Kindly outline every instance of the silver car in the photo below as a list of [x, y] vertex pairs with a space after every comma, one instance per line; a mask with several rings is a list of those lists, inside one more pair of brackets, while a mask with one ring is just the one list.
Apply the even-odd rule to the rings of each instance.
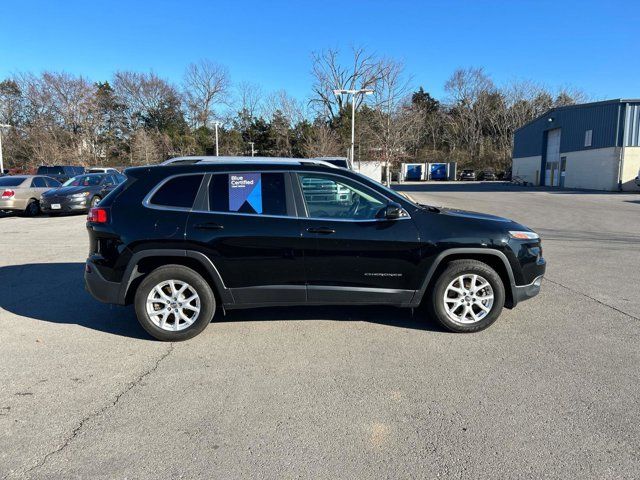
[[40, 202], [42, 193], [53, 188], [61, 187], [61, 183], [54, 179], [46, 176], [36, 175], [18, 175], [16, 176], [6, 176], [0, 177], [0, 211], [10, 211], [23, 213], [28, 216], [33, 216], [40, 213]]

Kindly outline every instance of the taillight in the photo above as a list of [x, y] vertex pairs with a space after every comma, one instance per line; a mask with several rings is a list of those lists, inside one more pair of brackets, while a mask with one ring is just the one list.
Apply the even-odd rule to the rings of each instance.
[[88, 214], [87, 219], [88, 222], [97, 223], [108, 223], [108, 213], [106, 208], [91, 208]]
[[2, 194], [2, 198], [10, 198], [14, 196], [15, 194], [16, 193], [12, 190], [7, 190], [9, 189], [5, 190], [4, 191]]

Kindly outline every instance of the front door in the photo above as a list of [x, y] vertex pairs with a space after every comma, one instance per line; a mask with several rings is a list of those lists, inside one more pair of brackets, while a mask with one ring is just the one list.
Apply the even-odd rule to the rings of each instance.
[[298, 173], [298, 186], [303, 204], [300, 209], [305, 217], [302, 222], [308, 302], [315, 303], [377, 304], [382, 303], [400, 304], [409, 302], [413, 294], [416, 270], [420, 252], [418, 232], [412, 220], [408, 215], [394, 220], [379, 218], [379, 213], [390, 201], [382, 195], [357, 181], [333, 174], [311, 173]]
[[549, 130], [547, 134], [546, 164], [545, 169], [545, 186], [559, 186], [559, 170], [560, 158], [561, 136], [561, 129], [557, 129]]
[[187, 222], [187, 237], [193, 246], [209, 257], [220, 274], [226, 287], [230, 289], [236, 303], [260, 305], [296, 303], [305, 303], [306, 293], [303, 259], [300, 247], [300, 221], [297, 217], [291, 191], [290, 173], [284, 172], [251, 171], [240, 171], [225, 173], [216, 173], [209, 176], [198, 201]]

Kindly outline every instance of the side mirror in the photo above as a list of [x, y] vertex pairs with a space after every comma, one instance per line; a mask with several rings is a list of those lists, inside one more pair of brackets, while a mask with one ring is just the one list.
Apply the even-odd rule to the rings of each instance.
[[403, 216], [403, 210], [402, 206], [398, 203], [394, 202], [389, 202], [386, 206], [382, 208], [378, 214], [378, 218], [384, 218], [390, 220], [394, 220], [399, 218]]

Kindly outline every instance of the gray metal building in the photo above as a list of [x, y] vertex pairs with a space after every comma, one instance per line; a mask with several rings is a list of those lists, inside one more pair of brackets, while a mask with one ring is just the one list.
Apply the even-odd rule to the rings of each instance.
[[640, 100], [620, 99], [554, 108], [515, 131], [514, 139], [512, 173], [535, 185], [602, 190], [638, 190], [635, 179], [639, 175], [640, 165]]

